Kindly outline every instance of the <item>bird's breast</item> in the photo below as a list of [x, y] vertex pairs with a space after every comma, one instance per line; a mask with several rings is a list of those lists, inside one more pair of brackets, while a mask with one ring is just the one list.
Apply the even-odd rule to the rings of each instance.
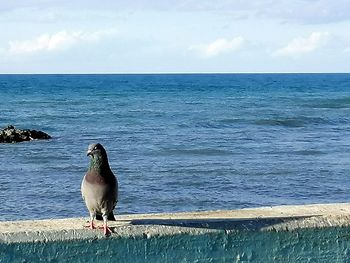
[[88, 172], [85, 177], [85, 179], [88, 183], [92, 184], [105, 185], [107, 183], [105, 179], [101, 176], [93, 173]]

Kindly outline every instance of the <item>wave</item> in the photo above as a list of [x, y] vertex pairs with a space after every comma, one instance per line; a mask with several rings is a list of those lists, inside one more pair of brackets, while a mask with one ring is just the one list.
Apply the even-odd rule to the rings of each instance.
[[218, 122], [225, 125], [226, 124], [228, 125], [233, 124], [245, 122], [247, 121], [241, 118], [225, 118], [218, 121]]
[[261, 119], [254, 121], [254, 124], [258, 125], [269, 126], [279, 126], [295, 128], [304, 127], [311, 124], [313, 125], [324, 124], [329, 124], [330, 122], [320, 117], [311, 117], [299, 116], [301, 117], [285, 118], [275, 118]]
[[195, 127], [204, 128], [212, 128], [216, 129], [225, 128], [231, 127], [239, 123], [242, 123], [247, 122], [246, 120], [237, 118], [238, 119], [233, 118], [231, 119], [227, 118], [227, 119], [216, 120], [212, 120], [197, 122], [195, 125]]
[[317, 150], [302, 150], [294, 152], [298, 155], [310, 156], [321, 155], [325, 154], [327, 153]]
[[[270, 118], [258, 119], [231, 118], [227, 118], [216, 120], [201, 121], [194, 123], [182, 123], [178, 124], [178, 128], [199, 128], [216, 129], [220, 129], [236, 127], [242, 125], [249, 125], [274, 126], [279, 126], [293, 128], [305, 127], [309, 125], [321, 125], [334, 124], [334, 120], [329, 120], [324, 118], [318, 117], [313, 117], [300, 116], [296, 117], [274, 117]], [[338, 119], [338, 121], [347, 122], [347, 120], [342, 119]]]
[[194, 155], [201, 156], [224, 156], [231, 155], [234, 153], [228, 150], [222, 150], [216, 149], [204, 148], [202, 149], [165, 149], [153, 152], [152, 151], [152, 155], [162, 156], [175, 155], [179, 155], [179, 156], [183, 155], [187, 155], [196, 156]]
[[350, 108], [350, 97], [343, 97], [345, 98], [329, 99], [322, 99], [315, 102], [309, 103], [311, 104], [307, 104], [304, 106], [311, 108], [330, 109], [335, 109]]
[[263, 154], [280, 156], [285, 155], [294, 155], [311, 156], [316, 156], [328, 154], [324, 151], [308, 149], [304, 150], [300, 150], [282, 151], [267, 151]]

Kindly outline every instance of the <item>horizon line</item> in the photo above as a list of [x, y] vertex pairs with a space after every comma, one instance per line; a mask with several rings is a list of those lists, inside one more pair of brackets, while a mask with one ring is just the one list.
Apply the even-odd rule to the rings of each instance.
[[93, 72], [71, 73], [25, 73], [21, 72], [23, 73], [0, 73], [0, 75], [211, 75], [209, 74], [216, 75], [227, 75], [232, 74], [230, 75], [239, 74], [350, 74], [350, 72]]

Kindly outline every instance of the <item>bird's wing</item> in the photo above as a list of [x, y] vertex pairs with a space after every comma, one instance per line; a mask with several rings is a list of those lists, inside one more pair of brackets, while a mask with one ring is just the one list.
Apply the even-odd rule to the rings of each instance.
[[84, 177], [81, 184], [81, 194], [84, 201], [85, 201], [84, 191], [84, 187], [85, 175]]

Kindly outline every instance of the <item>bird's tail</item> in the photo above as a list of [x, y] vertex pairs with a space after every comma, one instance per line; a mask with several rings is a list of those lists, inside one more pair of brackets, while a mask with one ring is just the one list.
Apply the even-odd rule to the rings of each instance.
[[[107, 219], [110, 221], [116, 221], [115, 217], [113, 213], [113, 212], [114, 211], [110, 212]], [[96, 216], [96, 220], [103, 220], [102, 216], [101, 214], [97, 214]]]
[[113, 212], [112, 210], [108, 216], [108, 220], [111, 221], [116, 221], [115, 217], [113, 213]]

